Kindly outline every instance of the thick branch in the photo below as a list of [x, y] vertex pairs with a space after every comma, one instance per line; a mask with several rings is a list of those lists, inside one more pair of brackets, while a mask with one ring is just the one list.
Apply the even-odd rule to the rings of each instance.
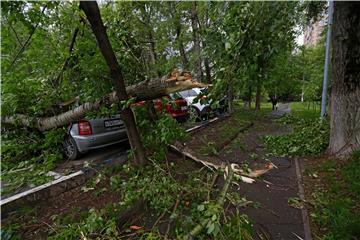
[[63, 73], [66, 69], [67, 68], [69, 63], [72, 56], [73, 51], [76, 40], [79, 30], [79, 28], [76, 28], [74, 31], [69, 47], [69, 55], [66, 59], [63, 65], [54, 82], [54, 84], [56, 87], [60, 85], [60, 79]]

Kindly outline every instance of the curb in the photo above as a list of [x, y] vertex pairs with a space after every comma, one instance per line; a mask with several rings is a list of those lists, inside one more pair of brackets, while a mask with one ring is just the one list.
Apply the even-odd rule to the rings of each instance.
[[2, 217], [15, 210], [20, 206], [30, 204], [35, 205], [35, 202], [47, 199], [58, 195], [82, 184], [89, 178], [92, 176], [91, 171], [85, 172], [81, 170], [74, 173], [64, 176], [60, 177], [60, 178], [39, 186], [17, 194], [2, 200], [0, 202], [1, 211]]
[[[305, 202], [305, 197], [303, 185], [302, 174], [302, 168], [301, 164], [298, 159], [299, 158], [295, 158], [295, 164], [297, 180], [298, 184], [299, 194], [301, 201]], [[304, 206], [301, 210], [304, 229], [305, 240], [312, 240], [311, 230], [310, 227], [309, 220], [309, 216], [306, 208]]]
[[10, 213], [17, 210], [21, 206], [28, 205], [32, 206], [36, 206], [37, 203], [59, 195], [83, 184], [89, 179], [95, 175], [98, 169], [108, 165], [122, 164], [126, 162], [127, 158], [127, 155], [123, 153], [120, 153], [121, 155], [111, 158], [105, 160], [101, 163], [97, 164], [94, 168], [84, 168], [74, 173], [64, 176], [60, 177], [60, 178], [47, 183], [28, 190], [14, 195], [4, 199], [0, 200], [0, 205], [2, 218], [6, 217]]

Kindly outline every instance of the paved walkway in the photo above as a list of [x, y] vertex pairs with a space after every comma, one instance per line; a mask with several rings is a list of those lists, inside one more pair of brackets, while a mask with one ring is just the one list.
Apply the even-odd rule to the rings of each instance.
[[277, 118], [275, 117], [280, 117], [291, 112], [291, 108], [289, 103], [279, 103], [278, 106], [277, 110], [272, 111], [270, 116], [274, 117]]
[[263, 142], [259, 138], [269, 135], [281, 135], [289, 133], [291, 129], [272, 120], [281, 116], [291, 111], [289, 104], [280, 104], [277, 110], [273, 111], [269, 116], [255, 121], [254, 126], [234, 140], [234, 145], [229, 147], [231, 151], [224, 151], [221, 158], [240, 164], [247, 164], [252, 170], [263, 166], [270, 161], [277, 167], [273, 169], [256, 180], [254, 184], [241, 183], [237, 190], [241, 196], [256, 203], [241, 210], [241, 211], [247, 214], [254, 223], [257, 234], [255, 234], [256, 239], [289, 240], [294, 240], [305, 239], [304, 227], [301, 209], [289, 205], [289, 200], [295, 199], [299, 198], [299, 193], [295, 162], [294, 159], [277, 156], [270, 156], [266, 150]]

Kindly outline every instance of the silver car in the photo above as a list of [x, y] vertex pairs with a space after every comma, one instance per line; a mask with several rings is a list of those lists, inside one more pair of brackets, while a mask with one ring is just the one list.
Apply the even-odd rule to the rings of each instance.
[[100, 118], [89, 120], [81, 120], [77, 122], [72, 123], [69, 127], [67, 136], [64, 142], [64, 151], [65, 155], [68, 159], [73, 160], [77, 159], [80, 155], [90, 150], [100, 148], [121, 142], [127, 141], [127, 135], [125, 126], [124, 122], [120, 119], [120, 113], [109, 118]]

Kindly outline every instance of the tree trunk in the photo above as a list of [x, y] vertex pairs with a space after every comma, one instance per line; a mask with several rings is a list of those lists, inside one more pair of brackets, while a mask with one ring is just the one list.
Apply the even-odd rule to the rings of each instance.
[[228, 110], [230, 114], [232, 114], [234, 110], [233, 104], [234, 98], [234, 90], [232, 84], [232, 83], [230, 80], [228, 87]]
[[330, 153], [334, 154], [340, 157], [346, 157], [354, 151], [360, 149], [360, 58], [360, 2], [334, 2], [333, 44], [333, 81], [331, 94], [330, 125], [330, 140], [329, 149]]
[[148, 26], [148, 36], [150, 44], [150, 50], [151, 62], [152, 68], [155, 68], [156, 70], [156, 74], [159, 78], [161, 75], [161, 74], [157, 69], [156, 65], [157, 61], [157, 56], [156, 52], [155, 41], [153, 35], [152, 30], [150, 26]]
[[183, 66], [183, 68], [189, 70], [189, 64], [188, 57], [187, 57], [183, 41], [181, 37], [182, 33], [181, 17], [180, 16], [176, 9], [176, 5], [173, 1], [169, 1], [169, 6], [168, 4], [169, 9], [168, 10], [170, 14], [173, 21], [173, 24], [175, 28], [176, 36], [176, 42], [178, 43], [179, 47], [180, 56], [182, 60]]
[[[209, 58], [205, 56], [204, 59], [204, 63], [206, 76], [206, 81], [207, 83], [211, 83], [211, 70], [209, 62]], [[202, 25], [199, 18], [198, 19], [198, 23], [201, 40], [203, 50], [204, 49], [206, 48], [206, 41], [204, 41], [204, 39], [202, 35], [204, 34]], [[204, 26], [207, 28], [211, 27], [210, 26], [208, 23], [208, 15], [207, 6], [205, 9], [204, 22]]]
[[197, 7], [197, 2], [193, 0], [192, 4], [191, 15], [191, 23], [193, 35], [194, 48], [193, 46], [195, 61], [195, 75], [197, 80], [201, 82], [202, 82], [203, 78], [202, 65], [201, 53], [200, 44], [200, 40], [198, 24]]
[[261, 87], [262, 87], [259, 80], [258, 80], [256, 88], [256, 97], [255, 102], [256, 100], [255, 105], [255, 110], [258, 111], [260, 110], [261, 102]]
[[245, 96], [243, 100], [244, 102], [244, 109], [249, 110], [251, 110], [252, 94], [252, 88], [253, 87], [249, 86], [248, 93], [247, 92], [246, 97]]
[[180, 55], [182, 59], [184, 69], [188, 69], [189, 67], [189, 62], [186, 53], [185, 48], [183, 42], [181, 38], [181, 26], [180, 19], [175, 20], [179, 22], [176, 23], [176, 41], [178, 42], [179, 46]]
[[[119, 100], [127, 100], [128, 98], [121, 69], [118, 63], [115, 55], [107, 35], [106, 30], [103, 24], [98, 6], [96, 1], [80, 1], [80, 7], [85, 13], [91, 25], [91, 27], [96, 38], [101, 52], [104, 57], [107, 64], [110, 70], [110, 73], [114, 83], [116, 92], [116, 95]], [[139, 133], [138, 132], [132, 110], [128, 107], [123, 110], [122, 114], [122, 118], [125, 124], [130, 144], [132, 149], [134, 153], [134, 164], [138, 166], [145, 165], [147, 162], [144, 149], [141, 142]]]
[[211, 69], [209, 64], [209, 60], [206, 56], [204, 60], [204, 61], [206, 76], [206, 81], [207, 83], [211, 83], [212, 82], [211, 77]]
[[[103, 105], [110, 105], [113, 103], [117, 103], [121, 100], [115, 92], [112, 92], [92, 102], [87, 102], [71, 110], [56, 116], [50, 117], [32, 117], [22, 114], [16, 114], [12, 116], [2, 116], [2, 123], [17, 125], [22, 125], [28, 127], [36, 128], [41, 131], [47, 130], [63, 126], [83, 118], [87, 112], [93, 111], [98, 109]], [[134, 85], [128, 86], [125, 90], [129, 96], [134, 98], [138, 101], [155, 99], [169, 94], [170, 93], [191, 89], [197, 87], [207, 87], [208, 85], [194, 81], [190, 78], [184, 78], [184, 76], [179, 76], [179, 78], [173, 79], [166, 77], [158, 78], [150, 80], [146, 80]]]
[[[140, 21], [144, 24], [146, 30], [148, 39], [150, 46], [149, 50], [150, 60], [151, 65], [150, 68], [155, 70], [153, 70], [149, 71], [153, 74], [150, 75], [153, 76], [157, 75], [157, 77], [160, 77], [161, 75], [160, 71], [158, 70], [156, 66], [157, 60], [156, 48], [153, 30], [151, 22], [151, 16], [152, 14], [151, 9], [151, 5], [146, 5], [146, 3], [145, 3], [138, 5], [140, 6], [140, 10], [143, 16], [144, 21]], [[146, 10], [146, 6], [148, 6], [150, 10], [150, 12]]]

